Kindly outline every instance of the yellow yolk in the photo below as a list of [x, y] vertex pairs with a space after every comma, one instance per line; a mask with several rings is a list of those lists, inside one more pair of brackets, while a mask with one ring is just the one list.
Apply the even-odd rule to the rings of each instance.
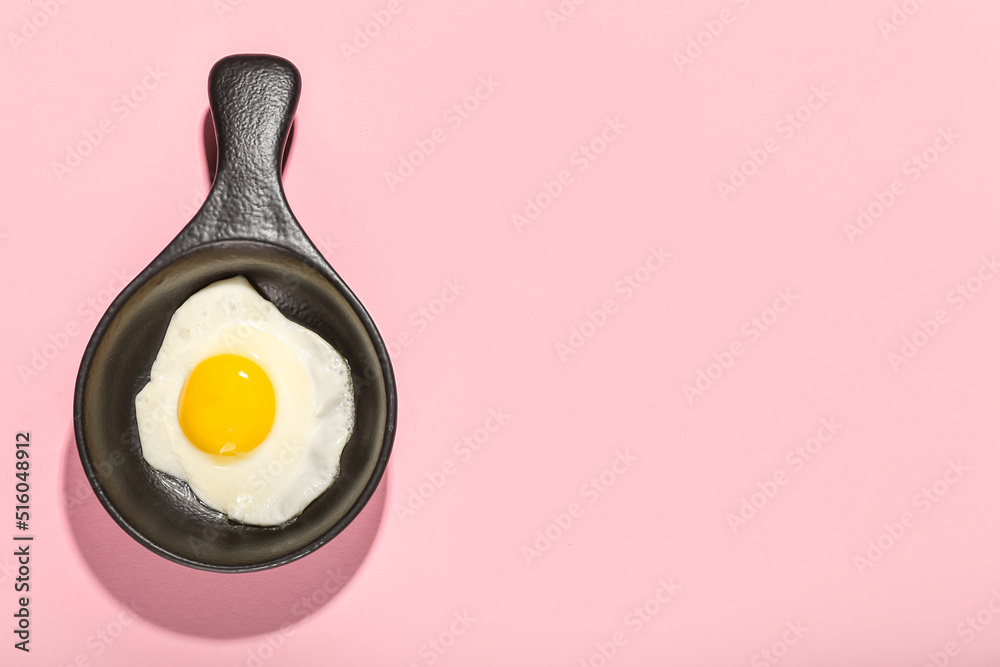
[[178, 416], [183, 431], [192, 444], [209, 454], [231, 456], [250, 451], [263, 441], [272, 427], [275, 411], [275, 397], [271, 381], [263, 370], [252, 360], [232, 354], [224, 354], [205, 359], [195, 367], [183, 385], [178, 402]]

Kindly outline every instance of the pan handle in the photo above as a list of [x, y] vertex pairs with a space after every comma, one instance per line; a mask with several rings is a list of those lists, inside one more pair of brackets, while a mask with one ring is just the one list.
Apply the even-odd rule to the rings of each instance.
[[222, 240], [243, 239], [270, 242], [296, 251], [313, 259], [324, 261], [295, 218], [285, 196], [281, 179], [282, 158], [299, 97], [301, 85], [300, 74], [294, 65], [285, 59], [270, 55], [246, 54], [225, 57], [214, 65], [209, 76], [209, 95], [218, 146], [218, 159], [215, 180], [203, 206], [159, 258], [162, 262], [203, 243]]
[[298, 70], [288, 60], [268, 55], [234, 55], [222, 59], [212, 68], [209, 78], [209, 95], [218, 144], [218, 160], [216, 181], [223, 181], [227, 185], [248, 188], [247, 194], [263, 197], [274, 194], [275, 186], [280, 190], [281, 158], [300, 94], [301, 80]]

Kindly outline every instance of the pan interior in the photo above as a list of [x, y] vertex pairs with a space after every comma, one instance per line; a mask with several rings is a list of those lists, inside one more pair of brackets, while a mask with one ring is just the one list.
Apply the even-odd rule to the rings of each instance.
[[[94, 348], [79, 407], [83, 438], [81, 450], [88, 462], [88, 473], [112, 515], [138, 540], [171, 559], [211, 570], [249, 570], [285, 562], [314, 549], [344, 528], [370, 496], [385, 465], [390, 402], [383, 365], [384, 348], [373, 341], [370, 320], [341, 281], [330, 271], [328, 276], [297, 255], [274, 245], [247, 241], [225, 241], [200, 246], [132, 283], [111, 307], [104, 330]], [[191, 295], [215, 281], [242, 274], [289, 319], [315, 331], [337, 349], [350, 365], [355, 397], [355, 427], [342, 455], [340, 471], [333, 484], [297, 517], [276, 527], [257, 527], [231, 521], [170, 488], [169, 479], [152, 470], [142, 458], [134, 406], [135, 395], [148, 383], [150, 369], [174, 311]]]

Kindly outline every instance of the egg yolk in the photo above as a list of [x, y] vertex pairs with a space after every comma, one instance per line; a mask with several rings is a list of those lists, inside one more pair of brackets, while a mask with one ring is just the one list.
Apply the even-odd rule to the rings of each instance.
[[178, 402], [178, 416], [183, 431], [192, 444], [209, 454], [231, 456], [250, 451], [263, 441], [272, 427], [275, 411], [275, 397], [273, 387], [266, 373], [254, 361], [238, 355], [224, 354], [205, 359], [194, 368], [183, 385]]

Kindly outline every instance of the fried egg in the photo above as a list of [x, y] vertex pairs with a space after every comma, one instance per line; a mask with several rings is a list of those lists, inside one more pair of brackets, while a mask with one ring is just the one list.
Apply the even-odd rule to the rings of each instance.
[[149, 383], [136, 395], [135, 408], [143, 458], [152, 468], [187, 483], [199, 501], [241, 523], [264, 526], [278, 525], [293, 518], [332, 483], [339, 471], [340, 458], [354, 424], [354, 400], [349, 367], [344, 358], [321, 336], [285, 318], [272, 303], [260, 296], [242, 275], [211, 284], [187, 299], [173, 315], [151, 369]]

